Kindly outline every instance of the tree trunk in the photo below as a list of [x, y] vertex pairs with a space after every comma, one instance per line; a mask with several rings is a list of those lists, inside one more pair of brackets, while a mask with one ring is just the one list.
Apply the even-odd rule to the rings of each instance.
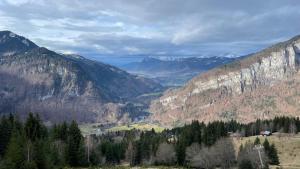
[[27, 162], [30, 162], [30, 144], [31, 146], [30, 142], [30, 140], [27, 144]]

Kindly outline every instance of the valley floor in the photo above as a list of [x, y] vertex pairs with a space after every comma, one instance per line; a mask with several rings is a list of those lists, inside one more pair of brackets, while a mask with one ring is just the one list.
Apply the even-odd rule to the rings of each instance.
[[139, 123], [135, 123], [124, 125], [118, 125], [102, 126], [102, 125], [98, 123], [86, 124], [82, 124], [79, 126], [81, 131], [84, 134], [82, 135], [97, 134], [95, 135], [102, 134], [108, 132], [121, 131], [125, 131], [129, 130], [136, 129], [144, 131], [148, 131], [153, 129], [157, 132], [161, 132], [166, 128], [164, 128], [157, 124], [147, 123], [141, 122], [137, 122]]

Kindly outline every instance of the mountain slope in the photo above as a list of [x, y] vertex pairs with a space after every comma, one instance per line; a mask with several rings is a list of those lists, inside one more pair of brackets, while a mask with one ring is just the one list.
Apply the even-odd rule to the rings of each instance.
[[[263, 119], [281, 115], [285, 115], [300, 116], [300, 106], [297, 100], [300, 100], [299, 92], [300, 76], [298, 72], [299, 66], [300, 50], [300, 35], [288, 41], [274, 45], [262, 51], [252, 55], [246, 58], [220, 67], [207, 72], [193, 79], [180, 89], [167, 91], [161, 98], [153, 102], [151, 106], [151, 111], [154, 112], [153, 119], [168, 125], [181, 125], [185, 122], [189, 122], [194, 119], [196, 119], [207, 122], [215, 120], [227, 120], [234, 119], [243, 122], [249, 122], [259, 118]], [[183, 121], [179, 120], [186, 119]]]
[[[28, 44], [33, 44], [28, 47], [18, 35], [10, 36], [11, 32], [0, 32], [3, 36], [12, 38], [7, 40], [0, 39], [2, 43], [1, 48], [4, 53], [8, 51], [18, 51], [8, 54], [1, 54], [0, 59], [0, 113], [18, 112], [21, 116], [29, 111], [38, 112], [47, 120], [54, 121], [68, 120], [75, 119], [82, 122], [116, 122], [123, 117], [122, 107], [126, 107], [125, 102], [143, 94], [155, 91], [160, 90], [160, 85], [146, 79], [131, 75], [126, 72], [115, 67], [98, 62], [89, 60], [82, 57], [76, 57], [69, 55], [61, 55], [47, 49], [39, 47], [30, 41], [27, 39]], [[7, 45], [5, 42], [16, 45]]]
[[38, 47], [38, 46], [29, 40], [21, 36], [15, 34], [9, 31], [0, 31], [0, 56], [3, 55], [12, 55], [22, 53], [27, 51]]
[[162, 60], [155, 58], [149, 57], [144, 59], [140, 62], [135, 62], [127, 64], [121, 67], [122, 68], [134, 74], [138, 74], [146, 77], [154, 79], [159, 82], [163, 85], [168, 86], [182, 86], [186, 82], [194, 77], [199, 74], [221, 65], [232, 62], [239, 58], [216, 57], [198, 58], [196, 57], [182, 58], [171, 60]]

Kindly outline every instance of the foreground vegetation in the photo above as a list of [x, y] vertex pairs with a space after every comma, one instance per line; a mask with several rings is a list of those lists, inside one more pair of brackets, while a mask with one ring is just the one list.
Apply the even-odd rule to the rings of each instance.
[[[277, 151], [277, 145], [270, 142], [266, 139], [260, 139], [250, 140], [246, 142], [240, 142], [239, 151], [236, 152], [236, 142], [229, 135], [235, 134], [235, 138], [242, 138], [257, 134], [261, 131], [268, 130], [275, 132], [288, 133], [295, 134], [300, 128], [300, 119], [283, 117], [265, 121], [257, 120], [256, 122], [244, 125], [234, 121], [226, 122], [214, 122], [206, 124], [195, 121], [188, 125], [170, 130], [165, 130], [159, 133], [154, 130], [144, 131], [134, 129], [126, 131], [112, 131], [102, 135], [89, 135], [83, 137], [76, 122], [58, 124], [51, 127], [45, 127], [37, 115], [30, 114], [24, 123], [12, 116], [7, 117], [3, 117], [0, 123], [0, 169], [46, 169], [72, 167], [81, 167], [86, 168], [94, 166], [96, 168], [100, 166], [121, 166], [118, 168], [127, 168], [123, 165], [132, 166], [170, 166], [204, 168], [241, 168], [245, 169], [258, 168], [268, 168], [269, 164], [276, 165], [280, 163]], [[261, 149], [257, 150], [257, 145], [263, 145]], [[258, 150], [261, 155], [261, 161], [258, 157]]]

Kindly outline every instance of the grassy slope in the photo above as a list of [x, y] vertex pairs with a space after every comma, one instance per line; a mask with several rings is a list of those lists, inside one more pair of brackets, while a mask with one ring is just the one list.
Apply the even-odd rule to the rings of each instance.
[[[267, 137], [270, 143], [274, 143], [278, 151], [278, 153], [281, 165], [284, 169], [300, 169], [300, 134], [292, 136], [289, 135], [285, 135], [284, 137], [279, 137], [278, 135], [274, 135], [269, 137]], [[244, 138], [240, 140], [238, 139], [234, 139], [237, 150], [241, 143], [245, 143], [248, 141], [254, 142], [256, 135], [252, 137]], [[262, 144], [264, 140], [264, 137], [260, 136], [259, 137]]]
[[[284, 169], [300, 169], [300, 134], [294, 135], [281, 135], [281, 136], [277, 134], [269, 137], [267, 137], [270, 143], [274, 143], [278, 151], [278, 153], [281, 165]], [[153, 124], [139, 123], [135, 123], [137, 124], [132, 124], [128, 126], [127, 125], [121, 126], [111, 127], [113, 128], [108, 129], [109, 131], [128, 130], [129, 130], [134, 128], [144, 130], [150, 130], [153, 128], [158, 132], [162, 131], [164, 129], [163, 128]], [[234, 141], [235, 149], [238, 151], [240, 144], [244, 144], [248, 141], [254, 142], [256, 136], [252, 136], [254, 137], [248, 137], [239, 139], [235, 138], [233, 139]], [[262, 144], [265, 138], [266, 137], [259, 136], [261, 142]], [[274, 166], [270, 168], [277, 168]], [[163, 168], [161, 167], [156, 167], [159, 168]], [[125, 167], [121, 167], [119, 168], [123, 168]], [[155, 166], [153, 169], [156, 168]]]

